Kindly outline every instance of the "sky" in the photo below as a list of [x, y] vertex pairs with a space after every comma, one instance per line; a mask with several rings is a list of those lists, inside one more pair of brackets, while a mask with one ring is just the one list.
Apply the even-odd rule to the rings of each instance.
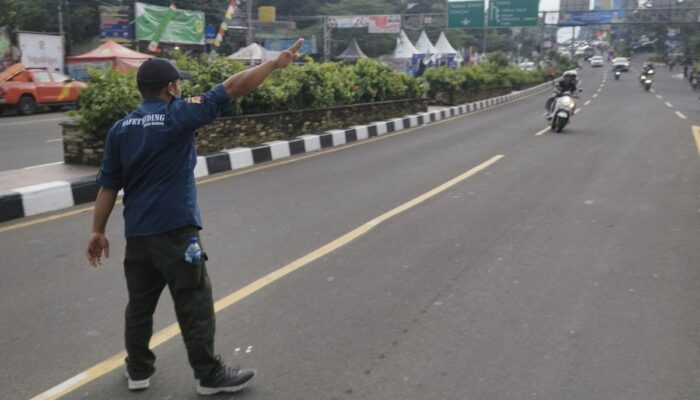
[[545, 11], [558, 10], [559, 8], [559, 0], [540, 0], [540, 9], [541, 11]]

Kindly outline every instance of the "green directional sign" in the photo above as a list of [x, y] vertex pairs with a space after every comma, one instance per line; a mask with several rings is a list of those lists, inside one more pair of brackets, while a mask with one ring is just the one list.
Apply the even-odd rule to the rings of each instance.
[[537, 26], [538, 22], [539, 0], [490, 0], [488, 25], [493, 28], [504, 27], [516, 27]]
[[484, 24], [484, 0], [461, 0], [459, 1], [448, 1], [448, 28], [461, 29], [478, 28], [482, 28]]

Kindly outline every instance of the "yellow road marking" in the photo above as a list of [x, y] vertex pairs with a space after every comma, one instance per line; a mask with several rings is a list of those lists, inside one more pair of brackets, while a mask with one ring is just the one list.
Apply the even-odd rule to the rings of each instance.
[[535, 132], [535, 136], [540, 136], [549, 131], [550, 131], [551, 128], [549, 126], [541, 130], [536, 133]]
[[[216, 312], [221, 311], [291, 273], [328, 254], [344, 246], [370, 231], [375, 227], [402, 213], [451, 188], [492, 165], [504, 157], [503, 155], [496, 155], [490, 159], [429, 191], [373, 219], [319, 248], [275, 271], [218, 300], [214, 306]], [[72, 392], [78, 388], [95, 380], [121, 366], [125, 356], [125, 352], [121, 352], [76, 375], [64, 382], [32, 398], [31, 400], [54, 400]], [[180, 330], [178, 324], [173, 324], [156, 333], [151, 340], [150, 347], [154, 348], [179, 334]]]
[[[327, 148], [307, 154], [292, 157], [288, 159], [273, 161], [259, 166], [255, 166], [231, 172], [218, 174], [197, 180], [197, 185], [213, 182], [274, 167], [294, 162], [335, 152], [404, 134], [412, 132], [416, 130], [445, 123], [496, 109], [543, 92], [549, 90], [549, 86], [533, 94], [514, 99], [492, 107], [448, 118], [428, 124], [421, 125], [411, 128], [344, 145], [331, 148]], [[77, 210], [56, 214], [6, 226], [0, 228], [0, 233], [7, 232], [68, 217], [93, 210], [95, 206], [89, 206]]]
[[694, 125], [692, 128], [692, 129], [699, 155], [700, 155], [700, 126]]
[[679, 111], [674, 112], [682, 119], [687, 119], [687, 116], [686, 116], [682, 113]]

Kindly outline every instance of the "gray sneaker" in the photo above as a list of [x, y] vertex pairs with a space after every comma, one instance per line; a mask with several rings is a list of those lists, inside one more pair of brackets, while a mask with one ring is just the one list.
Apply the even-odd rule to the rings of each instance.
[[129, 391], [139, 391], [147, 389], [150, 387], [150, 378], [147, 378], [139, 380], [135, 380], [131, 378], [126, 368], [124, 372], [127, 379], [128, 387]]
[[197, 387], [197, 393], [201, 395], [212, 395], [220, 393], [231, 393], [236, 392], [244, 388], [256, 374], [256, 370], [248, 369], [230, 368], [223, 365], [210, 376], [199, 381]]

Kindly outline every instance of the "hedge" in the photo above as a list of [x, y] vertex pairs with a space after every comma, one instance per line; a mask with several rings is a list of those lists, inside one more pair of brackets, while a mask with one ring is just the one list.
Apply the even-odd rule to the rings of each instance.
[[[316, 63], [309, 59], [305, 64], [292, 66], [275, 72], [255, 91], [232, 103], [230, 115], [255, 114], [291, 110], [322, 108], [352, 104], [425, 97], [426, 90], [424, 81], [393, 70], [385, 64], [374, 60], [362, 60], [353, 65], [338, 63]], [[136, 107], [141, 101], [133, 73], [123, 74], [112, 71], [92, 71], [89, 86], [81, 92], [81, 106], [73, 115], [84, 132], [103, 137], [114, 123]], [[194, 59], [176, 55], [176, 63], [180, 69], [190, 72], [191, 79], [181, 83], [182, 95], [186, 97], [201, 94], [232, 75], [247, 68], [245, 64], [221, 57]]]

